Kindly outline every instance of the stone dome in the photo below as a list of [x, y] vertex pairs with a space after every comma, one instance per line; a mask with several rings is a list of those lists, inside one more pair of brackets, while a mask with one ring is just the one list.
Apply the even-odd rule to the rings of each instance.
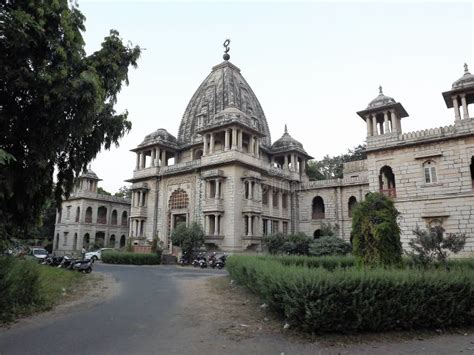
[[285, 127], [285, 131], [282, 137], [276, 141], [275, 141], [271, 147], [272, 152], [280, 152], [296, 150], [301, 152], [307, 155], [307, 154], [303, 147], [302, 143], [301, 143], [292, 137], [290, 135], [287, 130], [286, 124]]
[[457, 80], [452, 84], [452, 88], [455, 89], [463, 88], [468, 87], [474, 86], [474, 75], [473, 75], [468, 71], [468, 67], [467, 64], [464, 64], [464, 74], [461, 78]]
[[95, 172], [94, 172], [90, 169], [88, 169], [88, 170], [80, 175], [79, 178], [85, 178], [97, 180], [100, 180]]
[[221, 117], [223, 113], [229, 115], [231, 112], [237, 114], [242, 113], [251, 120], [255, 122], [253, 126], [263, 135], [262, 142], [265, 145], [270, 146], [271, 138], [267, 122], [262, 108], [256, 96], [249, 85], [240, 73], [240, 69], [228, 61], [224, 62], [212, 68], [211, 73], [206, 77], [192, 97], [185, 111], [180, 124], [178, 135], [178, 144], [185, 145], [200, 141], [201, 137], [197, 133], [198, 130], [208, 125], [213, 125], [214, 118]]
[[141, 146], [145, 146], [156, 143], [162, 143], [160, 144], [175, 146], [177, 143], [177, 139], [165, 129], [161, 128], [145, 136], [144, 141], [138, 145]]
[[382, 88], [380, 85], [379, 90], [379, 95], [368, 104], [367, 109], [371, 109], [380, 107], [392, 104], [394, 104], [397, 102], [391, 97], [387, 96], [383, 94]]

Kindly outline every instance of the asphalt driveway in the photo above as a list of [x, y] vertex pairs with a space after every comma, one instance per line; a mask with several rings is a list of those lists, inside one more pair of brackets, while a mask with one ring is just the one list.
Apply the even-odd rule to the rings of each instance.
[[223, 271], [194, 269], [171, 266], [127, 266], [96, 264], [95, 270], [110, 274], [119, 282], [120, 288], [119, 294], [102, 302], [96, 302], [88, 307], [83, 305], [57, 317], [49, 317], [47, 314], [38, 321], [31, 324], [15, 326], [10, 329], [0, 329], [0, 354], [133, 354], [166, 354], [181, 353], [190, 346], [183, 337], [183, 325], [187, 318], [179, 306], [182, 296], [177, 283], [186, 280], [193, 280], [227, 273]]

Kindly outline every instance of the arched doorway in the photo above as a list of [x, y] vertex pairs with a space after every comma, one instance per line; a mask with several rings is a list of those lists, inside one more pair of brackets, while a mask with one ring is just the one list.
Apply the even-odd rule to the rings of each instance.
[[95, 246], [101, 248], [105, 246], [105, 233], [103, 232], [97, 232], [95, 236]]
[[125, 246], [126, 242], [126, 238], [125, 235], [122, 235], [120, 239], [120, 248], [126, 247]]
[[86, 209], [85, 222], [86, 223], [92, 223], [92, 209], [93, 208], [89, 207]]
[[351, 217], [352, 217], [352, 213], [354, 208], [357, 204], [357, 200], [356, 197], [352, 196], [349, 198], [348, 205], [348, 216]]
[[113, 210], [112, 212], [111, 219], [111, 224], [113, 225], [117, 225], [118, 221], [117, 212], [117, 210]]
[[387, 166], [383, 166], [380, 170], [379, 181], [379, 188], [380, 192], [389, 197], [395, 198], [396, 196], [395, 176], [393, 172], [391, 167], [386, 165]]
[[313, 235], [314, 239], [319, 239], [321, 236], [321, 231], [322, 230], [318, 229], [314, 231]]
[[90, 237], [89, 233], [87, 233], [84, 235], [83, 242], [83, 246], [85, 249], [89, 249], [90, 243]]
[[116, 248], [115, 247], [116, 240], [115, 235], [111, 235], [109, 240], [108, 247], [112, 248]]
[[189, 198], [186, 192], [183, 189], [179, 188], [171, 194], [168, 204], [169, 212], [168, 237], [168, 247], [171, 252], [172, 250], [171, 239], [170, 237], [172, 232], [179, 224], [188, 222], [188, 214]]
[[98, 208], [97, 217], [97, 223], [102, 224], [106, 224], [107, 222], [107, 208], [104, 206], [102, 206]]

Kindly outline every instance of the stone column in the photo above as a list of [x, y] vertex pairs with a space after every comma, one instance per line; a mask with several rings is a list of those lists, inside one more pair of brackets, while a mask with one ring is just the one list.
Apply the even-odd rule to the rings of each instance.
[[220, 197], [220, 184], [219, 179], [215, 179], [216, 190], [215, 191], [215, 199], [219, 199]]
[[210, 228], [209, 217], [210, 217], [209, 215], [205, 215], [205, 226], [204, 231], [205, 229], [205, 235], [210, 235], [210, 231], [209, 233]]
[[218, 234], [219, 236], [218, 231], [218, 214], [214, 214], [214, 219], [215, 221], [214, 226], [214, 230], [213, 235], [217, 236]]
[[151, 159], [151, 166], [153, 167], [155, 166], [156, 152], [156, 148], [152, 148]]
[[459, 103], [456, 95], [452, 97], [453, 103], [453, 104], [455, 115], [455, 121], [459, 121], [461, 119], [460, 116]]
[[203, 154], [204, 156], [208, 154], [208, 145], [207, 134], [204, 134], [203, 139]]
[[211, 133], [210, 136], [210, 148], [209, 150], [210, 154], [214, 153], [214, 137], [215, 137], [214, 133]]
[[158, 148], [156, 148], [156, 152], [155, 156], [156, 162], [156, 166], [161, 166], [160, 162], [160, 158], [161, 150], [158, 146]]
[[291, 170], [295, 172], [297, 171], [296, 162], [296, 158], [295, 154], [291, 154]]
[[288, 164], [288, 156], [286, 153], [284, 156], [284, 164], [283, 168], [287, 170], [289, 169]]
[[243, 144], [243, 133], [241, 129], [238, 132], [238, 146], [239, 150], [242, 150]]
[[227, 128], [225, 131], [225, 146], [224, 150], [226, 151], [229, 150], [229, 131]]
[[269, 185], [268, 187], [268, 193], [267, 191], [268, 198], [268, 203], [269, 211], [272, 212], [273, 208], [273, 190]]
[[140, 166], [140, 152], [136, 152], [136, 166], [135, 170], [139, 170]]
[[254, 153], [254, 137], [253, 134], [250, 138], [249, 143], [249, 153], [253, 155]]
[[161, 165], [163, 166], [167, 166], [166, 152], [167, 151], [163, 149], [161, 152]]
[[237, 148], [237, 132], [236, 128], [232, 128], [232, 145], [231, 149], [234, 150]]
[[390, 127], [388, 117], [388, 111], [385, 111], [384, 114], [384, 133], [389, 133], [390, 131]]
[[461, 98], [463, 111], [463, 119], [467, 119], [469, 118], [469, 114], [467, 105], [466, 98], [465, 94], [461, 94]]
[[250, 215], [246, 215], [247, 221], [247, 236], [250, 236], [251, 234], [251, 217]]
[[248, 181], [249, 191], [249, 199], [252, 200], [253, 200], [253, 188], [254, 182], [250, 181]]
[[146, 159], [146, 155], [144, 151], [142, 151], [141, 154], [141, 169], [144, 169], [145, 167]]
[[260, 148], [259, 139], [260, 138], [256, 137], [255, 142], [255, 149], [256, 157], [259, 158], [260, 156], [260, 151], [259, 146]]
[[374, 136], [378, 135], [377, 126], [377, 121], [376, 116], [374, 113], [372, 116], [372, 122], [373, 136]]
[[367, 136], [372, 136], [372, 133], [371, 120], [369, 116], [369, 115], [366, 116], [367, 132]]

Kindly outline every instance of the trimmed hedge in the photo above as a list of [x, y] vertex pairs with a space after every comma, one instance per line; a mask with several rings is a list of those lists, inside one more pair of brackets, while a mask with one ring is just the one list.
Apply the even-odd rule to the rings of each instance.
[[459, 270], [448, 272], [443, 270], [419, 271], [415, 269], [392, 269], [334, 268], [333, 272], [322, 268], [311, 268], [299, 266], [284, 266], [282, 259], [262, 258], [250, 256], [233, 256], [228, 258], [226, 267], [232, 278], [258, 295], [275, 311], [292, 325], [310, 333], [342, 331], [374, 331], [472, 325], [474, 316], [472, 312], [474, 305], [474, 273], [470, 270]]
[[161, 264], [161, 252], [153, 253], [143, 253], [121, 252], [114, 252], [106, 252], [102, 254], [102, 260], [104, 263], [115, 264], [145, 265], [154, 265]]

